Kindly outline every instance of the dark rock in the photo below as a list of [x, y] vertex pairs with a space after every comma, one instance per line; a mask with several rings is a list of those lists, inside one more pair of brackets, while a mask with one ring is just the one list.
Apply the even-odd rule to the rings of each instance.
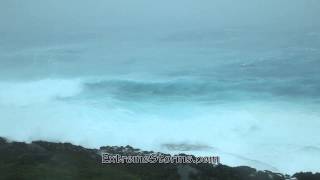
[[315, 174], [311, 172], [299, 172], [301, 173], [297, 173], [292, 176], [295, 177], [299, 180], [320, 180], [320, 173], [315, 173]]
[[4, 138], [0, 137], [0, 145], [6, 144], [7, 142], [8, 141]]
[[[0, 138], [0, 179], [30, 179], [39, 180], [45, 177], [51, 177], [51, 179], [77, 179], [106, 179], [121, 180], [125, 179], [158, 180], [175, 180], [179, 179], [190, 180], [285, 180], [289, 179], [308, 180], [320, 180], [320, 174], [304, 173], [297, 173], [292, 177], [269, 171], [257, 171], [256, 169], [245, 166], [234, 167], [230, 167], [220, 164], [216, 166], [209, 164], [106, 164], [102, 165], [100, 153], [104, 153], [124, 155], [147, 155], [154, 154], [164, 156], [169, 156], [171, 155], [158, 152], [148, 151], [142, 151], [129, 146], [104, 146], [99, 149], [89, 149], [69, 143], [55, 143], [43, 141], [34, 141], [29, 144], [21, 142], [8, 142], [5, 138]], [[186, 154], [179, 154], [179, 156], [186, 156]]]

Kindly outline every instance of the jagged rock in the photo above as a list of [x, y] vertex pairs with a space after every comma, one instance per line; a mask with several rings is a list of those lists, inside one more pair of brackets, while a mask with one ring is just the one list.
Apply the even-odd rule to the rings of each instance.
[[299, 180], [320, 180], [320, 173], [315, 173], [315, 174], [311, 172], [299, 172], [301, 173], [297, 173], [292, 176], [296, 178]]
[[0, 145], [8, 143], [6, 142], [8, 141], [4, 138], [0, 137]]

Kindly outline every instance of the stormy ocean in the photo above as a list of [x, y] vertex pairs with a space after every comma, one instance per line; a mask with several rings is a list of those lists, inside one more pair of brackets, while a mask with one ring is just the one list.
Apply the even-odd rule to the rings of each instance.
[[98, 1], [94, 3], [71, 1], [23, 1], [0, 1], [0, 135], [10, 139], [29, 142], [38, 139], [69, 142], [87, 147], [96, 147], [106, 145], [130, 145], [144, 149], [172, 153], [182, 152], [199, 155], [220, 155], [222, 163], [232, 166], [243, 165], [280, 172], [289, 173], [300, 171], [320, 171], [320, 32], [320, 24], [316, 20], [319, 15], [320, 3], [316, 1], [283, 0], [279, 1], [208, 1], [199, 2], [187, 0], [153, 2], [142, 0], [137, 2], [121, 1]]

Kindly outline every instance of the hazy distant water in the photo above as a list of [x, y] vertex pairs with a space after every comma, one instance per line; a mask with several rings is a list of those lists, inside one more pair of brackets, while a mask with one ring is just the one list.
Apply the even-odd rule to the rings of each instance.
[[31, 140], [40, 139], [60, 141], [68, 141], [90, 147], [97, 147], [103, 145], [124, 145], [128, 144], [142, 148], [163, 151], [170, 151], [162, 144], [170, 144], [177, 147], [184, 145], [190, 148], [188, 153], [207, 155], [220, 155], [223, 163], [231, 165], [248, 165], [263, 169], [277, 170], [290, 173], [295, 171], [308, 170], [319, 171], [320, 140], [318, 131], [320, 127], [320, 84], [319, 80], [320, 54], [320, 33], [313, 31], [291, 33], [285, 32], [251, 32], [241, 29], [226, 29], [201, 32], [194, 30], [157, 35], [143, 39], [128, 37], [116, 39], [92, 35], [87, 38], [82, 34], [68, 41], [62, 38], [47, 44], [41, 42], [22, 47], [14, 44], [1, 46], [0, 87], [0, 110], [1, 118], [0, 135], [17, 140]]

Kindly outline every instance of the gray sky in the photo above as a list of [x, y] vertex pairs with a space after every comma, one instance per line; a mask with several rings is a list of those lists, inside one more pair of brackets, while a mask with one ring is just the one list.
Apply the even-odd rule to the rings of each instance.
[[[254, 28], [273, 30], [281, 29], [288, 30], [299, 30], [312, 27], [319, 27], [319, 21], [318, 21], [320, 2], [316, 0], [307, 0], [303, 1], [299, 0], [245, 0], [241, 1], [229, 0], [207, 0], [197, 1], [191, 0], [159, 1], [137, 0], [139, 1], [117, 0], [109, 0], [81, 1], [71, 0], [67, 1], [59, 0], [54, 1], [44, 0], [19, 1], [17, 0], [3, 0], [1, 3], [0, 20], [1, 32], [10, 33], [18, 33], [33, 37], [42, 34], [47, 35], [53, 33], [97, 33], [118, 32], [139, 34], [148, 31], [176, 31], [180, 29], [199, 29], [207, 27], [217, 28], [218, 27], [231, 28], [229, 27]], [[122, 28], [129, 28], [128, 32]]]

